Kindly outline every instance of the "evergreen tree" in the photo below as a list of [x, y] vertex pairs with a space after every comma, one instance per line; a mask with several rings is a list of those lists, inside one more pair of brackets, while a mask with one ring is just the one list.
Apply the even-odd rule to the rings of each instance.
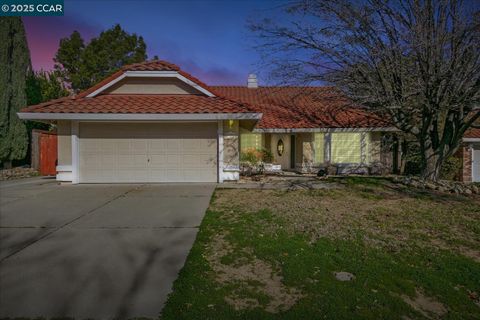
[[26, 155], [28, 143], [26, 127], [23, 121], [19, 119], [16, 113], [22, 108], [27, 105], [26, 96], [26, 82], [27, 76], [31, 69], [30, 55], [26, 39], [23, 23], [20, 17], [2, 17], [0, 20], [0, 162], [6, 167], [11, 166], [11, 161], [16, 160], [23, 159]]
[[[59, 98], [68, 96], [70, 93], [62, 81], [57, 71], [48, 72], [43, 70], [38, 72], [30, 72], [27, 78], [26, 91], [27, 105], [33, 105]], [[32, 129], [48, 130], [52, 128], [50, 124], [34, 121], [26, 121], [26, 126], [30, 137]]]
[[86, 45], [80, 34], [75, 30], [70, 37], [61, 39], [59, 48], [54, 59], [55, 63], [55, 69], [60, 72], [65, 82], [69, 83], [72, 89], [76, 92], [86, 89], [92, 86], [118, 70], [124, 65], [143, 61], [147, 59], [146, 49], [146, 45], [142, 37], [135, 34], [130, 34], [125, 31], [117, 24], [112, 28], [102, 32], [98, 37], [94, 38]]

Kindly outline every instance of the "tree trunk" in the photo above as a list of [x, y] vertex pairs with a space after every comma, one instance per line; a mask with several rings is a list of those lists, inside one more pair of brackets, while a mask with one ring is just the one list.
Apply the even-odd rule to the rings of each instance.
[[12, 167], [12, 161], [4, 161], [3, 164], [3, 169], [11, 169]]
[[400, 142], [401, 157], [400, 162], [399, 174], [402, 175], [406, 174], [405, 173], [406, 164], [407, 160], [408, 152], [408, 143], [406, 139], [407, 138], [402, 138]]
[[438, 150], [434, 150], [431, 148], [426, 148], [422, 153], [422, 162], [423, 168], [422, 173], [422, 177], [424, 180], [437, 181], [440, 177], [440, 172], [445, 158]]

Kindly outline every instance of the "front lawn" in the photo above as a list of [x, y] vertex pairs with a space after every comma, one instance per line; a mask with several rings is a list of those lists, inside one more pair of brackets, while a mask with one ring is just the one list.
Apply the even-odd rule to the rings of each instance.
[[[330, 190], [298, 190], [294, 191], [217, 189], [201, 226], [197, 239], [181, 272], [162, 314], [164, 319], [212, 319], [267, 319], [271, 318], [308, 319], [312, 318], [341, 319], [363, 318], [372, 319], [480, 319], [480, 198], [455, 196], [411, 189], [393, 184], [386, 180], [367, 178], [346, 178], [337, 180], [343, 188]], [[354, 278], [349, 281], [337, 280], [338, 272], [345, 272]]]

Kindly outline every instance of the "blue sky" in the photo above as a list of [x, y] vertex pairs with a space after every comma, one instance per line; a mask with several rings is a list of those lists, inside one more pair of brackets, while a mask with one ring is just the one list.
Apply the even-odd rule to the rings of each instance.
[[269, 15], [273, 9], [283, 4], [285, 1], [259, 0], [223, 0], [205, 1], [197, 0], [161, 1], [147, 0], [102, 0], [98, 1], [88, 0], [65, 0], [65, 17], [24, 17], [34, 69], [50, 69], [53, 65], [52, 59], [58, 47], [59, 40], [77, 30], [87, 39], [97, 35], [101, 31], [119, 23], [126, 31], [143, 36], [147, 44], [149, 57], [156, 55], [163, 59], [179, 64], [182, 68], [210, 84], [245, 84], [248, 73], [257, 71], [255, 65], [258, 61], [258, 56], [252, 48], [251, 35], [246, 27], [248, 19]]

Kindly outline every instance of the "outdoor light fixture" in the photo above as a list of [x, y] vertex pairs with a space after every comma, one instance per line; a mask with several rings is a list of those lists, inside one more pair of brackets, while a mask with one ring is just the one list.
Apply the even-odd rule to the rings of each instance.
[[231, 120], [231, 118], [228, 122], [229, 129], [232, 129], [234, 124], [234, 120]]
[[277, 146], [277, 152], [279, 156], [282, 156], [284, 151], [284, 144], [281, 138], [279, 141], [278, 139]]

